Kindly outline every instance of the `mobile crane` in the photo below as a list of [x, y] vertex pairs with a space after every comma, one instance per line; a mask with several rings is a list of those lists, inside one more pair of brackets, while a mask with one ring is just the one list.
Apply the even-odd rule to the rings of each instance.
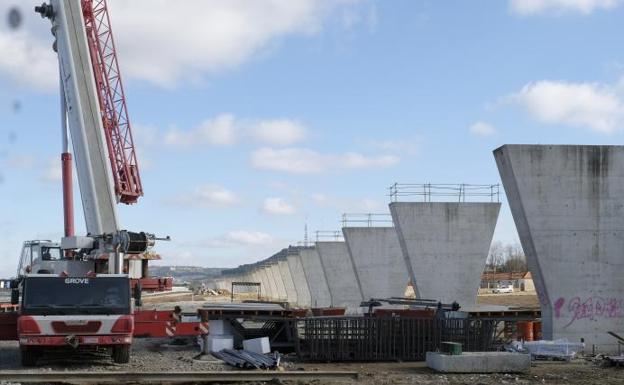
[[[51, 0], [36, 7], [35, 11], [52, 22], [53, 50], [58, 53], [61, 102], [63, 192], [65, 235], [59, 244], [49, 241], [31, 241], [25, 242], [18, 266], [18, 279], [12, 282], [12, 302], [20, 305], [17, 320], [17, 332], [23, 366], [33, 366], [44, 349], [109, 349], [115, 362], [128, 363], [135, 325], [134, 306], [140, 305], [141, 279], [145, 274], [146, 260], [125, 257], [145, 254], [159, 238], [150, 233], [121, 230], [116, 209], [116, 203], [134, 204], [143, 193], [137, 160], [114, 43], [106, 0]], [[68, 130], [71, 138], [87, 232], [86, 236], [76, 236], [73, 229], [72, 182], [72, 155], [69, 151]], [[137, 278], [133, 295], [131, 277]]]

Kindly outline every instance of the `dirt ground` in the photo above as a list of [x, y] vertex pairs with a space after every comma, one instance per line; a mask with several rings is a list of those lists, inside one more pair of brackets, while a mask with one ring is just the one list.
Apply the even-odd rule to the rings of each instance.
[[539, 299], [535, 293], [519, 292], [511, 294], [480, 294], [477, 298], [477, 304], [497, 305], [501, 305], [514, 307], [518, 307], [539, 308]]
[[576, 360], [570, 363], [560, 362], [537, 362], [533, 364], [529, 373], [523, 374], [443, 374], [437, 373], [427, 368], [424, 362], [404, 363], [329, 364], [300, 364], [295, 366], [310, 370], [342, 370], [357, 371], [360, 375], [359, 384], [373, 385], [398, 384], [449, 384], [484, 385], [507, 384], [520, 384], [524, 385], [533, 384], [592, 384], [619, 385], [624, 384], [624, 368], [600, 368], [593, 363], [582, 360]]
[[[333, 383], [340, 384], [384, 385], [389, 384], [456, 384], [479, 385], [512, 384], [590, 384], [619, 385], [624, 384], [624, 368], [602, 368], [592, 362], [580, 359], [569, 362], [535, 362], [528, 374], [438, 374], [427, 368], [424, 362], [386, 363], [299, 363], [294, 355], [287, 355], [282, 363], [283, 370], [292, 371], [317, 371], [321, 370], [354, 371], [359, 373], [359, 379]], [[185, 346], [173, 347], [163, 345], [163, 341], [145, 339], [136, 341], [133, 347], [131, 362], [127, 364], [114, 364], [106, 355], [78, 355], [60, 359], [50, 354], [43, 358], [36, 369], [21, 369], [19, 362], [19, 349], [16, 342], [0, 342], [0, 383], [2, 383], [2, 372], [6, 370], [23, 370], [41, 372], [53, 370], [86, 371], [225, 371], [234, 369], [216, 360], [200, 361], [194, 359], [198, 354], [198, 347], [191, 344]], [[320, 381], [300, 382], [296, 385], [320, 384]]]

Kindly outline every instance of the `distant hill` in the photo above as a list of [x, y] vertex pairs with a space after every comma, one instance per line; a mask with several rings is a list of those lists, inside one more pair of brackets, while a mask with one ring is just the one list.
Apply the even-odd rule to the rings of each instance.
[[168, 276], [173, 277], [176, 282], [188, 282], [209, 280], [221, 274], [222, 268], [213, 268], [193, 266], [156, 266], [150, 265], [149, 269], [151, 276], [159, 276], [164, 277]]

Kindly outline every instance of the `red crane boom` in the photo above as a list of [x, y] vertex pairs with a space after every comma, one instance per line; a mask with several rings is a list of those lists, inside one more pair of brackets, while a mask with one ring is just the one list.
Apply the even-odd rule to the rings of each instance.
[[127, 204], [136, 203], [138, 199], [143, 193], [136, 154], [118, 62], [111, 27], [106, 0], [82, 0], [82, 7], [90, 53], [96, 85], [105, 135], [107, 143], [117, 199], [121, 202]]

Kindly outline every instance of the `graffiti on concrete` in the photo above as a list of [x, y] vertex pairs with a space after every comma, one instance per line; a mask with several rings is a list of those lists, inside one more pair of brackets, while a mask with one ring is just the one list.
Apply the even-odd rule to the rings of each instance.
[[578, 320], [585, 319], [592, 320], [596, 320], [600, 318], [624, 318], [624, 299], [614, 298], [606, 298], [593, 296], [583, 299], [579, 297], [574, 297], [567, 300], [562, 297], [558, 298], [554, 303], [554, 314], [556, 319], [565, 318], [571, 319], [564, 327], [568, 327]]

